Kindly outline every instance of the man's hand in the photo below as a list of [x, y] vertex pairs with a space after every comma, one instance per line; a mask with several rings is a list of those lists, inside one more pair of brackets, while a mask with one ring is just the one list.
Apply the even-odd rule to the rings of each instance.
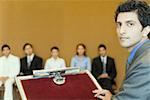
[[98, 79], [103, 78], [109, 78], [108, 74], [107, 73], [105, 74], [101, 74], [98, 78]]
[[0, 81], [4, 82], [8, 79], [10, 78], [8, 77], [0, 77]]
[[106, 100], [111, 100], [112, 95], [110, 91], [109, 90], [105, 90], [101, 89], [103, 90], [95, 90], [91, 92], [95, 93], [94, 97], [101, 98], [99, 99]]
[[23, 71], [22, 73], [21, 71], [19, 75], [24, 75]]

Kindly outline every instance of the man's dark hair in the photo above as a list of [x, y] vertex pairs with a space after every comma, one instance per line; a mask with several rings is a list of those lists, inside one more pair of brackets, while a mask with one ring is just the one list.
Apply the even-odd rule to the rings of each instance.
[[98, 49], [103, 48], [106, 50], [107, 49], [105, 45], [104, 44], [100, 44], [98, 47]]
[[31, 46], [29, 47], [33, 48], [32, 44], [28, 43], [25, 43], [23, 47], [23, 50], [25, 50], [26, 46]]
[[5, 50], [4, 49], [4, 48], [8, 48], [10, 51], [10, 46], [6, 44], [5, 44], [1, 47], [1, 51]]
[[58, 51], [59, 51], [59, 48], [55, 46], [51, 48], [50, 51], [54, 50], [54, 49]]
[[127, 1], [119, 5], [115, 13], [115, 21], [117, 21], [118, 14], [122, 12], [131, 12], [135, 11], [137, 14], [138, 18], [140, 22], [143, 27], [143, 28], [147, 26], [150, 26], [150, 7], [145, 1], [135, 0], [127, 0]]

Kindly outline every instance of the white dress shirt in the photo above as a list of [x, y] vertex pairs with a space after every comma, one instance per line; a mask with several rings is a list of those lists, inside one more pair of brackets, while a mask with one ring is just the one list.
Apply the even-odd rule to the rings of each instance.
[[52, 57], [48, 59], [46, 60], [48, 61], [46, 61], [44, 69], [56, 70], [59, 69], [66, 68], [66, 65], [64, 59], [57, 57], [59, 58], [55, 59]]
[[20, 69], [20, 59], [17, 57], [11, 54], [7, 57], [4, 56], [0, 57], [0, 76], [8, 77], [12, 78], [16, 77], [19, 73]]
[[33, 54], [29, 56], [27, 56], [27, 62], [29, 68], [34, 57], [34, 54]]
[[101, 56], [101, 60], [103, 65], [102, 64], [103, 70], [104, 75], [106, 72], [107, 74], [106, 69], [107, 57], [108, 56]]
[[102, 57], [104, 56], [99, 57], [101, 58], [101, 60], [105, 65], [107, 62], [107, 56]]

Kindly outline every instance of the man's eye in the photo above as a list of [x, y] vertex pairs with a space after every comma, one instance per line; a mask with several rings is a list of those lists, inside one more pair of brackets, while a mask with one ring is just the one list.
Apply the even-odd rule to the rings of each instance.
[[130, 27], [134, 26], [134, 23], [127, 23], [127, 26]]
[[117, 23], [116, 26], [119, 27], [121, 26], [121, 23]]

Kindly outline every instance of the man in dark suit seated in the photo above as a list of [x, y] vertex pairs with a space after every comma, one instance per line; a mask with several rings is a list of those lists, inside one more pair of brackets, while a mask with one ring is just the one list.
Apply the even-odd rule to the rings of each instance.
[[114, 59], [108, 56], [107, 57], [106, 50], [106, 46], [104, 44], [100, 44], [98, 48], [99, 56], [93, 59], [92, 66], [92, 73], [99, 83], [103, 89], [105, 89], [109, 90], [113, 92], [112, 90], [112, 86], [114, 82], [114, 78], [116, 77], [116, 69]]
[[20, 75], [31, 75], [34, 73], [31, 71], [36, 70], [42, 69], [42, 63], [43, 61], [41, 57], [36, 56], [33, 52], [33, 48], [32, 44], [28, 43], [26, 43], [23, 47], [23, 49], [25, 53], [26, 56], [22, 58], [21, 59], [21, 66]]

